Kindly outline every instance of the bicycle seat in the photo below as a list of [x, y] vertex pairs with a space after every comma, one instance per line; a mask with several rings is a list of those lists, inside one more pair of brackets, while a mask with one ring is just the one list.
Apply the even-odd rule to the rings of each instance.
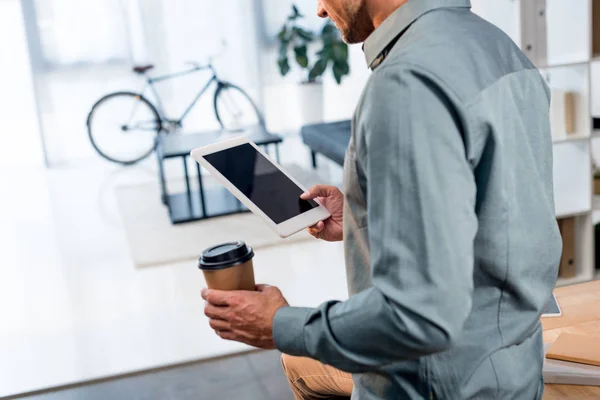
[[144, 66], [135, 66], [132, 71], [138, 74], [142, 74], [154, 68], [154, 65], [146, 65]]

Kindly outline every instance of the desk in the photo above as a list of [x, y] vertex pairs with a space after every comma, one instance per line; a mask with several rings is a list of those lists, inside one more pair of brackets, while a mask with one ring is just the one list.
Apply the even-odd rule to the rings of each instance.
[[[575, 334], [600, 336], [600, 281], [559, 288], [554, 291], [563, 314], [561, 318], [542, 318], [544, 343], [553, 343], [561, 333], [565, 332]], [[543, 400], [574, 399], [600, 399], [600, 387], [546, 384]]]
[[[158, 162], [159, 179], [161, 190], [161, 197], [163, 204], [167, 205], [171, 222], [177, 224], [249, 211], [223, 186], [210, 190], [204, 190], [200, 165], [194, 161], [199, 186], [197, 191], [191, 191], [190, 176], [188, 169], [188, 160], [191, 150], [217, 142], [227, 137], [220, 131], [195, 134], [161, 134], [157, 136], [155, 150]], [[178, 158], [182, 160], [186, 188], [185, 192], [172, 194], [168, 193], [165, 172], [165, 160]], [[243, 133], [257, 145], [262, 147], [269, 153], [269, 146], [274, 146], [276, 159], [279, 163], [279, 145], [283, 140], [281, 136], [267, 132], [264, 127], [258, 127], [250, 128]]]

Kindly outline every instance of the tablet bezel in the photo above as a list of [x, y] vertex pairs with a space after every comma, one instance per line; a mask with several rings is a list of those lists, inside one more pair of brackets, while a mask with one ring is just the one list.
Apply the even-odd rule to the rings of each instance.
[[555, 294], [553, 293], [551, 298], [550, 301], [554, 300], [553, 301], [556, 306], [558, 310], [558, 313], [543, 313], [541, 317], [546, 318], [554, 318], [561, 317], [562, 315], [562, 311], [560, 305], [557, 300]]
[[191, 157], [207, 170], [237, 198], [241, 202], [251, 211], [263, 219], [272, 230], [282, 238], [288, 237], [331, 216], [325, 207], [317, 200], [318, 207], [303, 213], [297, 216], [277, 224], [272, 220], [257, 206], [204, 158], [204, 156], [234, 147], [246, 144], [250, 144], [271, 163], [278, 169], [303, 191], [307, 189], [284, 170], [267, 154], [245, 136], [240, 136], [234, 138], [218, 142], [210, 145], [195, 149], [191, 153]]

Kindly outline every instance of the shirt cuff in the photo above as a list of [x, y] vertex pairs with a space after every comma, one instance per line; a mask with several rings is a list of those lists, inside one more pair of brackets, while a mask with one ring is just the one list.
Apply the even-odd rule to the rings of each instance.
[[283, 353], [295, 356], [310, 357], [305, 344], [304, 335], [304, 329], [305, 323], [312, 309], [308, 308], [288, 307], [279, 308], [275, 315], [273, 326], [273, 338], [277, 349]]

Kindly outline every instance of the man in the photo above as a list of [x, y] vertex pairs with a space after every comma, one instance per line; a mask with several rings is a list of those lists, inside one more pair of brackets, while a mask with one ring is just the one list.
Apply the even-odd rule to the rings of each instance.
[[349, 43], [363, 42], [368, 66], [373, 70], [353, 120], [353, 132], [345, 163], [345, 195], [331, 187], [315, 187], [304, 198], [321, 197], [334, 216], [309, 230], [323, 240], [344, 240], [350, 299], [345, 302], [328, 302], [315, 309], [289, 307], [277, 288], [259, 285], [257, 293], [203, 291], [210, 323], [222, 338], [244, 342], [262, 348], [277, 348], [286, 354], [281, 360], [297, 400], [351, 396], [355, 399], [537, 399], [542, 397], [542, 335], [539, 317], [554, 285], [561, 252], [561, 242], [554, 214], [552, 178], [552, 150], [549, 122], [549, 91], [538, 71], [505, 34], [471, 13], [469, 0], [319, 0], [319, 16], [332, 18]]

